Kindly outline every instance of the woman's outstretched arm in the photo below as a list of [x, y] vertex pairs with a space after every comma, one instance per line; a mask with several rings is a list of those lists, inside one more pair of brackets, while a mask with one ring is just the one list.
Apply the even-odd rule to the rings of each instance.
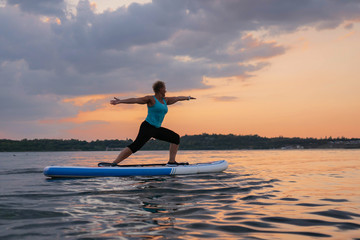
[[196, 99], [196, 98], [189, 96], [180, 96], [176, 97], [167, 97], [165, 98], [167, 105], [170, 105], [175, 103], [179, 101], [183, 101], [187, 100]]
[[114, 97], [115, 98], [110, 101], [110, 104], [115, 105], [122, 103], [125, 104], [146, 104], [150, 102], [151, 101], [149, 96], [144, 96], [146, 97], [135, 98], [121, 99]]

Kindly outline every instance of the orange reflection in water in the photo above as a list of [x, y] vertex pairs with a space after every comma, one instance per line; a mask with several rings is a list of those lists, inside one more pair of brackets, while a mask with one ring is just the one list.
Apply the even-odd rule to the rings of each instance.
[[[84, 202], [90, 205], [94, 202], [102, 212], [94, 221], [100, 221], [102, 226], [93, 233], [92, 237], [106, 237], [113, 236], [154, 238], [162, 239], [166, 238], [191, 239], [207, 238], [224, 239], [245, 239], [249, 238], [270, 239], [313, 239], [319, 237], [325, 237], [337, 239], [351, 239], [357, 237], [360, 226], [360, 188], [360, 150], [266, 150], [262, 151], [253, 150], [249, 151], [180, 151], [177, 160], [181, 162], [206, 162], [223, 159], [229, 161], [229, 167], [224, 173], [174, 176], [117, 178], [94, 179], [100, 192], [95, 195], [83, 196]], [[124, 164], [135, 163], [165, 163], [168, 158], [168, 151], [140, 151], [128, 159]], [[86, 161], [89, 165], [95, 165], [100, 159], [106, 161], [114, 158], [118, 152], [82, 153], [90, 155]], [[93, 197], [98, 201], [89, 201]], [[112, 220], [107, 222], [107, 217]]]

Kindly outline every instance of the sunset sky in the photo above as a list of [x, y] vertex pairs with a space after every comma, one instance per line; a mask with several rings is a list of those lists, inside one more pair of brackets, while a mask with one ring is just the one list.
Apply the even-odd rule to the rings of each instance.
[[203, 133], [251, 135], [255, 134], [267, 137], [337, 137], [360, 138], [360, 0], [308, 0], [300, 1], [278, 0], [178, 0], [135, 1], [41, 0], [0, 0], [0, 138], [14, 139], [53, 138], [90, 140], [135, 138], [140, 124], [146, 117], [147, 110], [145, 105], [110, 105], [109, 101], [115, 96], [120, 98], [137, 97], [152, 94], [152, 84], [157, 80], [163, 80], [167, 86], [167, 96], [190, 95], [198, 99], [171, 105], [163, 125], [177, 132], [182, 136]]

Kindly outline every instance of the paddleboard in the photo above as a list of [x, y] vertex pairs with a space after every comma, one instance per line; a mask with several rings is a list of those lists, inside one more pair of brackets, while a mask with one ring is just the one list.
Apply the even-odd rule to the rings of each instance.
[[120, 165], [113, 167], [91, 167], [69, 166], [49, 166], [45, 167], [43, 172], [45, 176], [53, 178], [94, 177], [111, 177], [134, 176], [148, 176], [171, 175], [197, 174], [202, 173], [209, 173], [220, 172], [226, 170], [228, 166], [227, 160], [221, 160], [207, 163], [188, 164], [188, 165], [183, 164], [177, 165], [168, 164], [138, 165], [130, 165], [124, 166]]

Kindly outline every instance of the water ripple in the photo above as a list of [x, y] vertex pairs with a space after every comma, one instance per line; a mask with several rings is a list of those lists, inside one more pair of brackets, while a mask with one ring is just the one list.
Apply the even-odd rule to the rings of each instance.
[[9, 208], [3, 209], [5, 208], [0, 208], [0, 219], [3, 220], [17, 220], [22, 219], [20, 220], [27, 219], [35, 219], [44, 218], [61, 217], [65, 217], [69, 215], [61, 212], [51, 211], [34, 210], [28, 209], [19, 209]]
[[[110, 177], [87, 179], [45, 179], [41, 169], [52, 155], [57, 155], [52, 161], [69, 165], [81, 165], [78, 158], [96, 162], [100, 159], [108, 157], [107, 153], [53, 153], [38, 153], [17, 159], [11, 164], [3, 159], [0, 174], [1, 193], [0, 198], [0, 239], [171, 239], [201, 239], [205, 238], [220, 239], [314, 239], [318, 238], [357, 239], [360, 228], [359, 200], [358, 185], [360, 172], [357, 168], [359, 162], [352, 159], [360, 155], [358, 151], [345, 157], [348, 152], [338, 151], [337, 160], [328, 164], [334, 157], [334, 153], [310, 151], [242, 151], [216, 152], [184, 152], [182, 158], [186, 161], [187, 156], [194, 161], [213, 159], [219, 155], [231, 163], [229, 169], [224, 173], [177, 176], [151, 177]], [[145, 159], [166, 158], [169, 152], [146, 152], [139, 155]], [[334, 162], [339, 170], [333, 171]], [[14, 163], [19, 163], [15, 168]], [[32, 165], [28, 162], [37, 163]]]
[[0, 171], [0, 175], [16, 175], [21, 174], [19, 175], [24, 174], [38, 174], [43, 172], [43, 170], [38, 168], [25, 168], [23, 169], [18, 169], [6, 170]]
[[357, 224], [349, 222], [334, 222], [315, 219], [297, 219], [293, 218], [277, 217], [266, 217], [261, 219], [264, 220], [262, 221], [269, 222], [287, 224], [299, 226], [333, 226], [338, 228], [342, 230], [349, 229], [360, 229], [360, 224]]
[[314, 214], [328, 217], [340, 219], [353, 219], [353, 217], [360, 217], [360, 214], [353, 213], [349, 212], [336, 210], [332, 209], [329, 209], [331, 210], [317, 212], [313, 212], [310, 214]]

